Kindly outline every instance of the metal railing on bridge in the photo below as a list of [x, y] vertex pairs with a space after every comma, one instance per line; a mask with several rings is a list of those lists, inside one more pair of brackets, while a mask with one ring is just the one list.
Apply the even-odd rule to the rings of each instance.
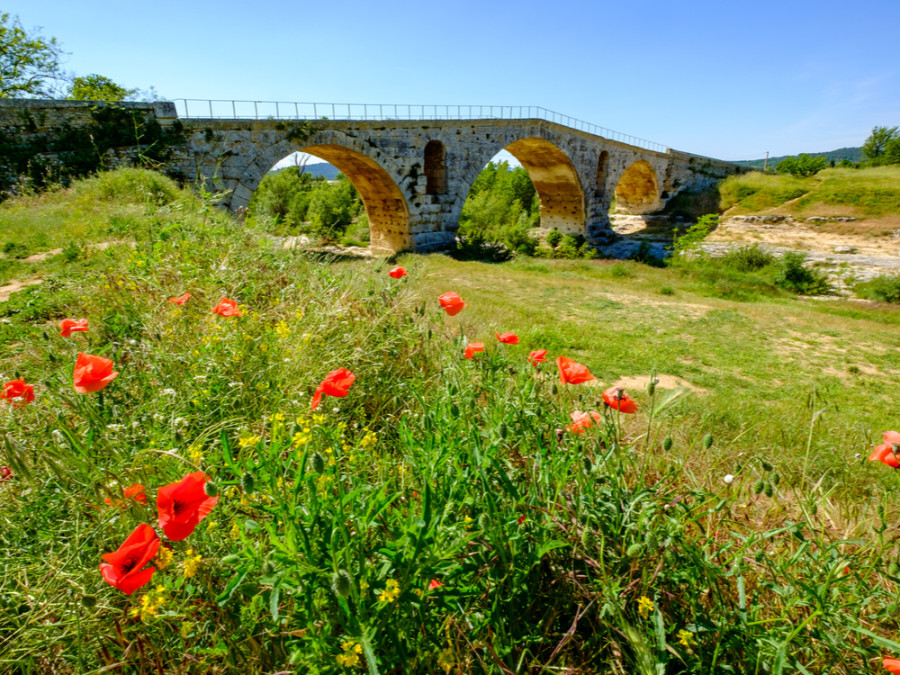
[[254, 120], [277, 119], [314, 120], [323, 119], [336, 120], [417, 120], [516, 119], [542, 119], [588, 133], [653, 151], [667, 152], [664, 145], [602, 127], [540, 107], [527, 106], [442, 105], [319, 103], [261, 101], [174, 99], [179, 117], [187, 119], [215, 119]]

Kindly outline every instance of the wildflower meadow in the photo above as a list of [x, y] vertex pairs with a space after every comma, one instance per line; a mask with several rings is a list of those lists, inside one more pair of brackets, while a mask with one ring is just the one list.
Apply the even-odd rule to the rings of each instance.
[[[58, 192], [1, 206], [0, 219], [22, 224], [31, 212], [63, 229], [70, 221], [86, 237], [64, 258], [49, 260], [41, 281], [0, 304], [0, 561], [0, 671], [15, 673], [470, 673], [900, 673], [896, 476], [900, 420], [877, 391], [864, 401], [866, 382], [845, 383], [853, 397], [780, 382], [763, 366], [756, 383], [723, 381], [722, 388], [664, 387], [655, 367], [673, 338], [649, 315], [641, 342], [628, 336], [633, 323], [608, 320], [617, 296], [587, 299], [577, 288], [601, 263], [563, 261], [542, 271], [413, 256], [356, 261], [281, 246], [262, 226], [220, 212], [209, 197], [181, 191], [156, 173], [132, 170], [98, 176]], [[501, 279], [524, 274], [570, 284], [563, 299], [516, 293], [507, 301]], [[590, 302], [592, 331], [606, 330], [602, 342], [559, 331]], [[734, 325], [697, 324], [694, 355], [710, 333], [733, 337]], [[896, 324], [886, 323], [884, 359], [897, 355]], [[878, 314], [849, 316], [870, 335]], [[729, 351], [755, 348], [750, 329]], [[613, 374], [645, 376], [640, 385], [622, 385]], [[783, 302], [770, 311], [810, 312]], [[517, 320], [531, 306], [545, 313]], [[724, 367], [707, 356], [706, 371]]]

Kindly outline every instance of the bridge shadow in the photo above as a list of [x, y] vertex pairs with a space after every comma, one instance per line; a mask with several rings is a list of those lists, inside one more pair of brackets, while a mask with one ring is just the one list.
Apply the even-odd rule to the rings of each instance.
[[[608, 258], [637, 260], [653, 264], [661, 264], [672, 255], [673, 242], [677, 236], [682, 235], [697, 222], [697, 217], [670, 214], [636, 215], [618, 213], [610, 215], [610, 225], [617, 236], [616, 240], [607, 245], [598, 247], [599, 253]], [[716, 230], [715, 225], [710, 231]]]

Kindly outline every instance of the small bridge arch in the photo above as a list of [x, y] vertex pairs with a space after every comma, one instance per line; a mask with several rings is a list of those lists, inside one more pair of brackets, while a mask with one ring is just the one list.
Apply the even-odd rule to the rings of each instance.
[[620, 176], [615, 188], [616, 208], [630, 214], [637, 215], [649, 213], [658, 209], [661, 205], [660, 181], [654, 168], [648, 161], [641, 159], [630, 164]]

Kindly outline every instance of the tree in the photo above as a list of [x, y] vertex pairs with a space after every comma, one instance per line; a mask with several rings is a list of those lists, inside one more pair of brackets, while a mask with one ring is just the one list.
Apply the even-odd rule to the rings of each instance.
[[12, 19], [9, 13], [2, 13], [0, 17], [0, 98], [13, 98], [33, 96], [51, 96], [49, 84], [59, 78], [59, 62], [62, 51], [55, 38], [46, 39], [34, 29], [30, 35], [22, 26], [17, 16]]
[[866, 140], [862, 147], [863, 152], [870, 162], [875, 163], [881, 163], [879, 160], [884, 153], [889, 142], [900, 137], [900, 128], [896, 127], [877, 126], [873, 128], [871, 135]]
[[104, 101], [120, 101], [133, 96], [137, 93], [137, 89], [128, 89], [117, 84], [107, 77], [96, 74], [91, 74], [83, 77], [75, 77], [71, 85], [69, 94], [67, 98], [71, 100]]
[[777, 173], [787, 173], [799, 177], [806, 177], [814, 175], [828, 166], [829, 162], [824, 156], [811, 156], [807, 154], [802, 154], [796, 157], [792, 156], [784, 158], [776, 167]]

